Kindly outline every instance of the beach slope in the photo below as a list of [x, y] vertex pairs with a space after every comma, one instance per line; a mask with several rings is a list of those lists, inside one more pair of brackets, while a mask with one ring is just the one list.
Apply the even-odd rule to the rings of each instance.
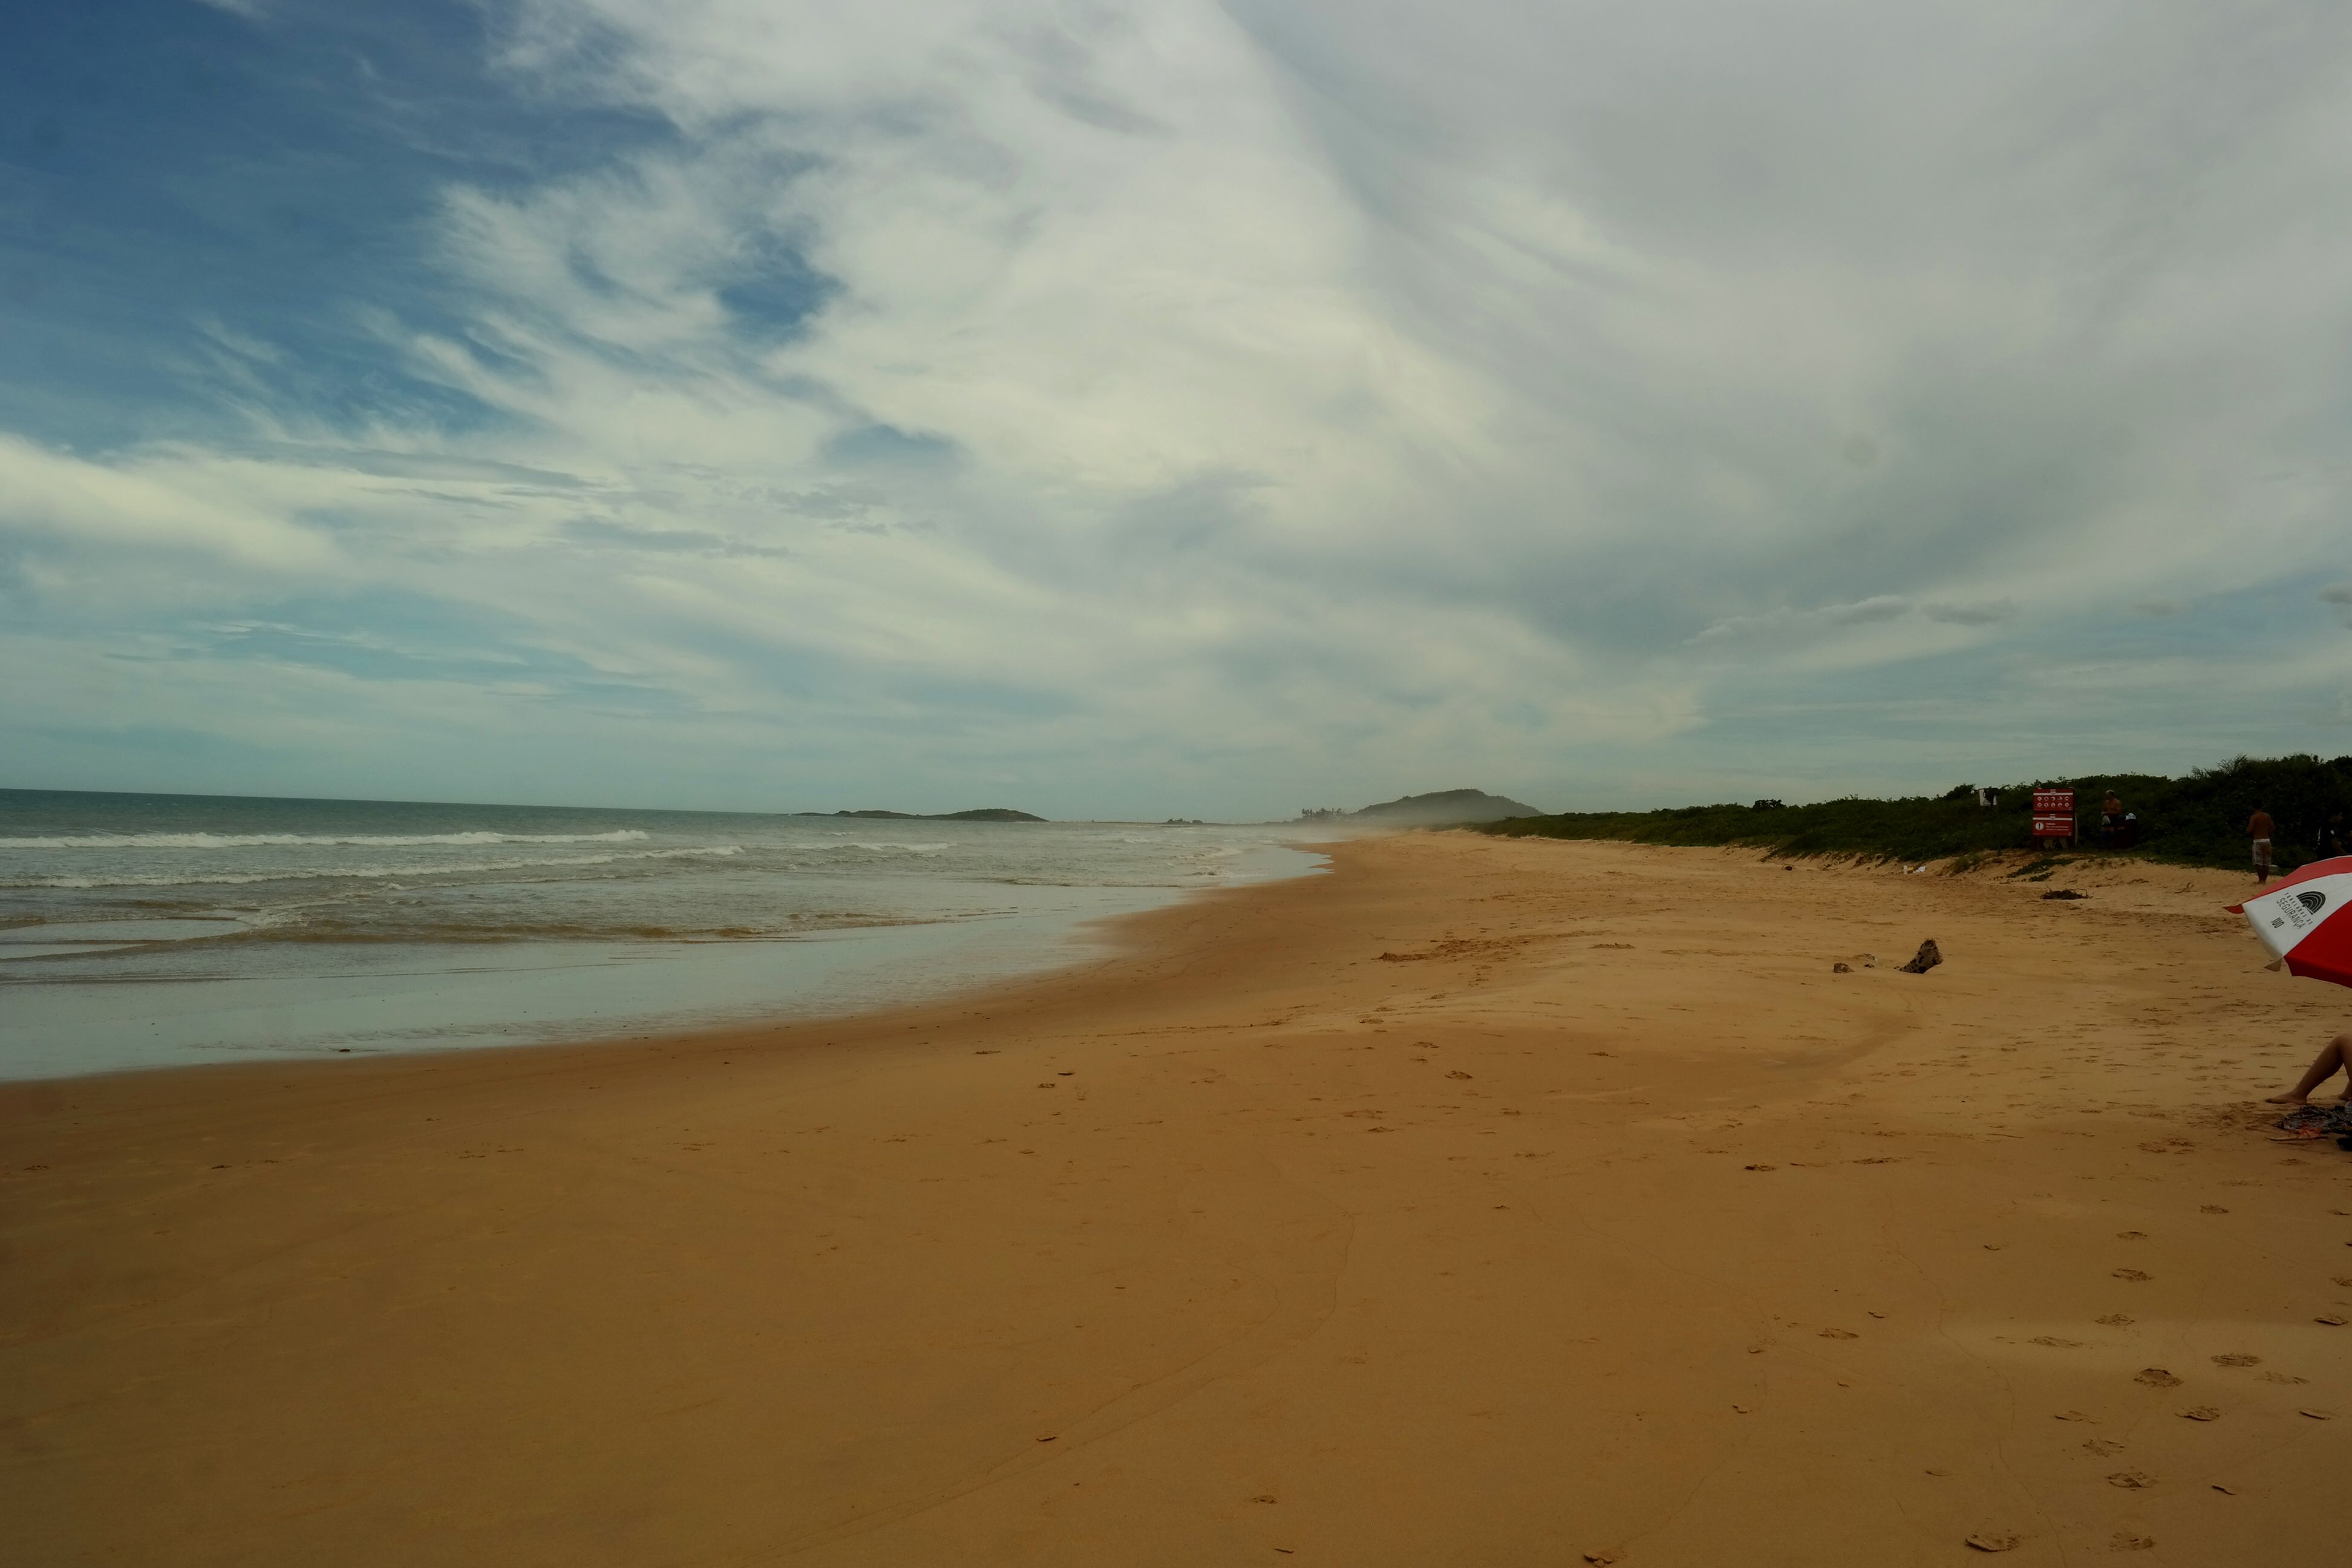
[[[2351, 1412], [2352, 1154], [2269, 1141], [2255, 1106], [2340, 1025], [2342, 993], [2267, 973], [2228, 902], [2241, 879], [2141, 865], [2062, 872], [2087, 899], [2044, 900], [2056, 883], [1769, 863], [1749, 853], [1442, 835], [1338, 845], [1331, 875], [1218, 894], [1129, 921], [1116, 954], [1046, 979], [912, 1012], [684, 1039], [171, 1072], [0, 1088], [0, 1407], [12, 1561], [199, 1564], [1212, 1563], [1961, 1563], [1993, 1544], [2021, 1564], [2131, 1549], [2146, 1563], [2327, 1562], [2340, 1550]], [[1923, 975], [1895, 969], [1932, 936], [1946, 962]]]

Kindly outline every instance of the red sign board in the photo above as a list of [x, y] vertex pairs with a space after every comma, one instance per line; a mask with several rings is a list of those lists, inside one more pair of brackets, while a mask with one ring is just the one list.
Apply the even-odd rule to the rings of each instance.
[[2077, 836], [2077, 823], [2074, 814], [2075, 792], [2071, 789], [2037, 789], [2033, 795], [2032, 836], [2037, 839], [2063, 838], [2071, 841]]

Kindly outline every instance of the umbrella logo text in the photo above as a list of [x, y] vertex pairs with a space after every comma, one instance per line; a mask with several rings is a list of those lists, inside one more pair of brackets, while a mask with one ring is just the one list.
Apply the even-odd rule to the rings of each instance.
[[2295, 895], [2297, 900], [2309, 911], [2315, 914], [2325, 906], [2327, 900], [2326, 894], [2314, 890], [2305, 890]]

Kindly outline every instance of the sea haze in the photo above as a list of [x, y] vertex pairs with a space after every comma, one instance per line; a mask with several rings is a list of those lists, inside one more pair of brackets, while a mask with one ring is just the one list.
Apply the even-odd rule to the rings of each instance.
[[835, 1013], [906, 1000], [1073, 958], [1084, 921], [1166, 902], [1188, 890], [1307, 872], [1321, 865], [1293, 828], [1067, 823], [982, 823], [548, 807], [0, 791], [0, 1078], [46, 1077], [264, 1056], [350, 1054], [604, 1036], [766, 1016]]

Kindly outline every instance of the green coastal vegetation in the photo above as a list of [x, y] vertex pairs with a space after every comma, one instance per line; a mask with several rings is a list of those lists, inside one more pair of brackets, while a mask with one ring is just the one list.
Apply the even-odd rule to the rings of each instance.
[[2137, 819], [2135, 853], [2169, 862], [2239, 868], [2249, 862], [2246, 822], [2259, 805], [2276, 822], [2276, 862], [2284, 870], [2318, 858], [2316, 839], [2330, 813], [2352, 807], [2352, 755], [2326, 761], [2308, 754], [2268, 759], [2242, 757], [2177, 778], [2153, 774], [2088, 775], [2002, 785], [1995, 805], [1979, 805], [1978, 786], [1963, 784], [1940, 795], [1887, 799], [1851, 797], [1791, 806], [1768, 802], [1688, 806], [1643, 812], [1574, 813], [1518, 817], [1471, 826], [1473, 830], [1503, 836], [1621, 840], [1674, 845], [1754, 847], [1773, 857], [1843, 856], [1916, 862], [1958, 858], [1962, 867], [1993, 852], [2032, 849], [2031, 821], [2034, 789], [2074, 788], [2085, 846], [2096, 849], [2100, 804], [2111, 790]]

